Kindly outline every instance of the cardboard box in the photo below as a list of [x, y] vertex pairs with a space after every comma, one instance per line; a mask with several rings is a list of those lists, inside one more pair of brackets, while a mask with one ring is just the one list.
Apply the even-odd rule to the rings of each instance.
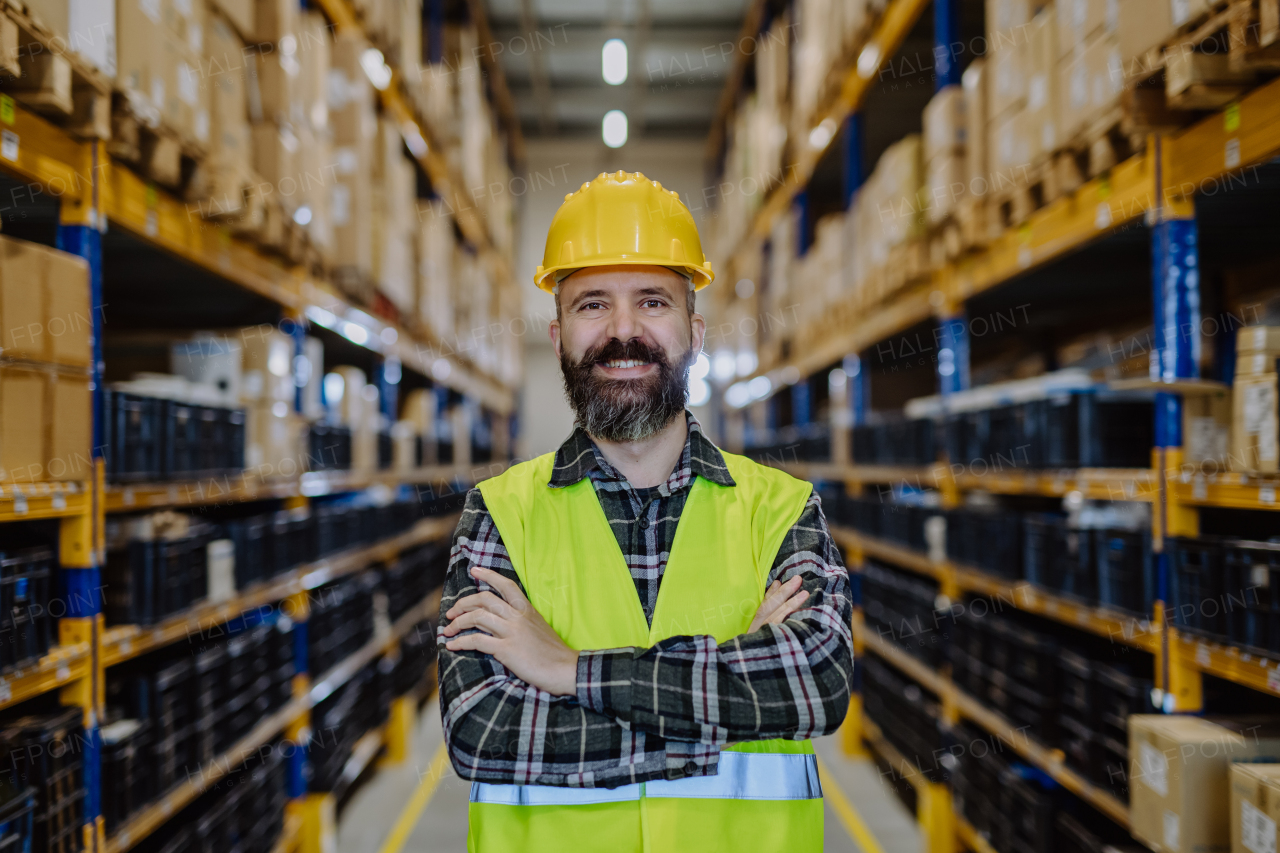
[[973, 61], [961, 77], [965, 94], [967, 181], [979, 178], [985, 183], [989, 170], [988, 116], [987, 61], [980, 58]]
[[279, 477], [296, 477], [305, 467], [306, 458], [303, 437], [303, 422], [292, 410], [291, 406], [283, 402], [261, 402], [246, 406], [246, 445], [245, 456], [246, 466], [267, 479]]
[[1249, 352], [1237, 354], [1235, 377], [1243, 377], [1256, 376], [1280, 371], [1280, 353], [1270, 352]]
[[1027, 49], [1025, 68], [1027, 74], [1026, 105], [1026, 120], [1029, 126], [1029, 139], [1032, 144], [1032, 160], [1038, 159], [1055, 151], [1060, 147], [1059, 98], [1057, 66], [1053, 58], [1056, 42], [1056, 15], [1053, 7], [1047, 7], [1036, 15], [1029, 29], [1030, 38]]
[[939, 91], [923, 111], [924, 155], [926, 162], [931, 162], [937, 157], [944, 154], [962, 154], [966, 148], [968, 126], [965, 89], [960, 86], [948, 86]]
[[304, 119], [302, 103], [299, 94], [298, 78], [301, 70], [295, 47], [293, 53], [274, 52], [252, 56], [249, 63], [250, 79], [249, 115], [252, 122], [272, 121], [279, 123], [302, 123]]
[[1280, 760], [1280, 725], [1275, 718], [1212, 719], [1179, 715], [1134, 715], [1129, 717], [1130, 797], [1130, 827], [1132, 835], [1156, 853], [1226, 853], [1230, 848], [1229, 815], [1230, 768], [1233, 761]]
[[81, 258], [27, 241], [0, 236], [0, 353], [9, 358], [53, 363], [79, 367], [90, 366], [92, 358], [92, 319], [87, 263]]
[[190, 341], [172, 343], [170, 350], [170, 369], [172, 373], [212, 390], [226, 407], [238, 407], [241, 403], [243, 376], [243, 358], [239, 339], [208, 334], [202, 334]]
[[69, 0], [27, 0], [25, 5], [34, 19], [41, 23], [55, 35], [66, 39], [70, 32], [70, 5]]
[[1228, 388], [1217, 392], [1183, 396], [1183, 429], [1184, 461], [1201, 469], [1205, 474], [1229, 470], [1229, 458], [1232, 418], [1232, 393]]
[[376, 410], [374, 406], [364, 398], [364, 389], [367, 384], [365, 372], [355, 366], [343, 365], [334, 368], [332, 372], [343, 378], [343, 389], [340, 401], [329, 401], [330, 405], [338, 409], [338, 423], [354, 430], [369, 420]]
[[328, 82], [331, 63], [331, 39], [327, 22], [319, 12], [307, 11], [302, 14], [298, 39], [298, 58], [300, 69], [297, 82], [298, 96], [305, 119], [314, 133], [327, 135], [329, 131]]
[[986, 11], [985, 16], [989, 52], [1007, 47], [1025, 39], [1023, 28], [1029, 24], [1038, 8], [1044, 4], [1035, 0], [986, 0]]
[[1276, 372], [1250, 376], [1238, 376], [1233, 386], [1233, 407], [1231, 460], [1233, 470], [1248, 472], [1268, 473], [1280, 471], [1280, 411]]
[[1097, 117], [1118, 105], [1124, 90], [1124, 78], [1118, 42], [1113, 35], [1103, 32], [1063, 61], [1059, 68], [1060, 110], [1060, 123], [1064, 141], [1072, 138]]
[[[210, 7], [225, 17], [235, 29], [238, 35], [246, 41], [253, 41], [256, 22], [255, 0], [211, 0]], [[121, 0], [122, 3], [130, 0]]]
[[1152, 70], [1151, 66], [1142, 61], [1147, 51], [1161, 43], [1171, 36], [1174, 28], [1171, 0], [1123, 0], [1119, 4], [1116, 30], [1122, 59], [1127, 77]]
[[1004, 48], [988, 55], [988, 92], [989, 114], [992, 120], [1001, 120], [1013, 112], [1025, 108], [1027, 92], [1027, 76], [1025, 45]]
[[89, 377], [64, 374], [52, 374], [49, 386], [50, 419], [48, 429], [49, 441], [45, 466], [46, 479], [57, 481], [84, 481], [92, 478], [92, 395]]
[[1232, 765], [1230, 779], [1231, 790], [1230, 815], [1231, 853], [1273, 853], [1277, 848], [1277, 821], [1280, 817], [1280, 764], [1239, 763]]
[[1280, 326], [1249, 326], [1238, 330], [1236, 338], [1236, 351], [1241, 354], [1255, 352], [1280, 353]]
[[1114, 35], [1119, 25], [1121, 0], [1057, 0], [1056, 5], [1058, 23], [1057, 36], [1059, 57], [1064, 59], [1102, 34]]
[[0, 484], [6, 485], [44, 480], [46, 458], [45, 428], [48, 416], [46, 409], [48, 389], [47, 373], [37, 369], [10, 365], [0, 365]]
[[210, 19], [202, 70], [208, 86], [209, 111], [211, 119], [210, 146], [209, 156], [215, 168], [244, 175], [252, 169], [251, 141], [247, 107], [247, 69], [244, 59], [244, 46], [228, 21], [220, 16], [214, 16]]
[[278, 47], [284, 47], [279, 43], [288, 36], [296, 36], [299, 24], [300, 4], [294, 0], [256, 0], [254, 33], [250, 41], [273, 43]]
[[263, 122], [252, 126], [251, 133], [254, 169], [263, 180], [271, 184], [275, 195], [286, 203], [286, 207], [292, 214], [292, 205], [296, 205], [296, 191], [286, 194], [283, 189], [288, 189], [287, 180], [296, 183], [298, 172], [295, 162], [299, 152], [299, 139], [289, 124], [278, 125], [272, 122]]
[[81, 58], [109, 77], [115, 77], [117, 70], [116, 16], [116, 0], [69, 0], [69, 45]]
[[294, 342], [292, 338], [271, 326], [253, 326], [242, 328], [235, 341], [240, 346], [242, 375], [241, 390], [241, 402], [245, 404], [260, 403], [266, 405], [276, 402], [285, 402], [291, 409], [294, 402], [296, 387], [293, 374]]
[[157, 53], [156, 45], [163, 32], [162, 10], [160, 0], [118, 0], [116, 6], [117, 84], [129, 98], [134, 112], [153, 113], [157, 121], [164, 104], [165, 77], [161, 73], [153, 86], [153, 54]]
[[1033, 150], [1033, 142], [1029, 138], [1030, 125], [1025, 119], [1023, 111], [1010, 113], [990, 125], [989, 138], [992, 176], [988, 183], [993, 187], [1000, 186], [1009, 181], [1023, 180], [1025, 167], [1029, 165]]
[[965, 198], [968, 192], [968, 184], [966, 176], [966, 162], [964, 157], [956, 154], [944, 154], [931, 160], [928, 166], [924, 194], [923, 205], [928, 222], [932, 225], [940, 224], [955, 212], [961, 200]]

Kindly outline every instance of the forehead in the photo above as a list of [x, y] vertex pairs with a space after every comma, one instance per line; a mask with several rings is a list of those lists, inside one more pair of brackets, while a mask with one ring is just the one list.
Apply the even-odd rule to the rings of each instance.
[[568, 305], [588, 294], [616, 296], [637, 295], [660, 292], [676, 299], [688, 287], [687, 280], [679, 274], [665, 267], [651, 266], [628, 266], [619, 265], [581, 269], [561, 282], [559, 296], [563, 303]]

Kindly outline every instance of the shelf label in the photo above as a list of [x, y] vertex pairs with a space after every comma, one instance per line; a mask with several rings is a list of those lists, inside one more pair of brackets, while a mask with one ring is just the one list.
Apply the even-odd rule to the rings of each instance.
[[15, 515], [24, 515], [28, 513], [28, 504], [25, 496], [19, 492], [15, 492], [13, 499], [13, 511]]
[[60, 682], [68, 680], [71, 674], [70, 668], [66, 664], [62, 664], [57, 667], [55, 677]]
[[158, 233], [158, 217], [155, 210], [148, 210], [146, 215], [145, 230], [146, 235], [150, 237], [155, 237]]
[[127, 506], [133, 506], [136, 502], [135, 494], [132, 488], [126, 488], [123, 492], [122, 499], [123, 497], [123, 503]]
[[1198, 643], [1196, 650], [1195, 659], [1198, 665], [1208, 667], [1211, 663], [1211, 657], [1207, 646]]
[[16, 162], [19, 156], [19, 138], [17, 134], [9, 130], [3, 130], [0, 134], [0, 155], [5, 159]]
[[12, 692], [9, 680], [7, 679], [0, 679], [0, 702], [8, 702], [12, 697]]
[[1101, 202], [1097, 208], [1095, 218], [1095, 227], [1100, 230], [1110, 227], [1113, 221], [1112, 211], [1110, 205], [1106, 202]]
[[1266, 673], [1267, 681], [1267, 689], [1274, 693], [1280, 693], [1280, 666], [1269, 668]]
[[1232, 138], [1227, 141], [1225, 151], [1225, 167], [1229, 169], [1239, 167], [1241, 163], [1241, 157], [1240, 142], [1238, 138]]
[[1207, 482], [1203, 474], [1196, 474], [1193, 484], [1193, 498], [1199, 500], [1204, 500], [1208, 498]]
[[61, 511], [61, 510], [65, 510], [67, 505], [65, 496], [61, 494], [54, 494], [51, 501], [53, 509]]
[[1252, 853], [1276, 853], [1276, 822], [1247, 800], [1241, 798], [1241, 838], [1243, 846]]
[[1258, 498], [1261, 503], [1271, 505], [1276, 503], [1276, 489], [1274, 485], [1259, 486]]

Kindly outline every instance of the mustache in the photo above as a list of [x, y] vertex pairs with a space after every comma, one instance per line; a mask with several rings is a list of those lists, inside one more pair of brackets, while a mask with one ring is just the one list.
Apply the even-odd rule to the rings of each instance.
[[648, 362], [655, 362], [661, 365], [668, 365], [666, 354], [661, 348], [651, 347], [642, 340], [632, 339], [625, 342], [612, 338], [605, 343], [589, 349], [578, 362], [578, 366], [585, 367], [617, 360], [634, 360]]

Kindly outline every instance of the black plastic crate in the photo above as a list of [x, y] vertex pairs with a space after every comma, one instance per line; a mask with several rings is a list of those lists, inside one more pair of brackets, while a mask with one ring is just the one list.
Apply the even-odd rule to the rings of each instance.
[[127, 821], [131, 815], [142, 808], [153, 796], [150, 774], [151, 760], [147, 724], [141, 720], [123, 719], [102, 727], [100, 731], [102, 742], [102, 779], [110, 784], [102, 785], [103, 799], [103, 812], [108, 834], [112, 833]]
[[1000, 824], [996, 832], [996, 846], [998, 850], [1022, 853], [1054, 853], [1054, 817], [1057, 811], [1058, 789], [1054, 782], [1038, 771], [1017, 763], [1012, 763], [1001, 771], [999, 778], [1002, 810]]
[[29, 853], [34, 838], [34, 818], [36, 806], [36, 790], [30, 787], [19, 789], [10, 789], [5, 792], [6, 798], [0, 804], [0, 853]]
[[249, 517], [229, 520], [222, 523], [224, 535], [233, 542], [235, 557], [235, 582], [237, 590], [243, 590], [251, 585], [267, 578], [268, 546], [268, 538], [270, 534], [270, 516], [256, 515]]
[[[394, 441], [389, 428], [383, 428], [378, 431], [377, 436], [377, 467], [382, 470], [390, 469], [393, 463], [394, 449]], [[473, 459], [473, 461], [488, 461], [486, 460], [477, 460]]]
[[1087, 724], [1093, 725], [1097, 714], [1097, 702], [1094, 665], [1088, 658], [1069, 649], [1060, 649], [1057, 661], [1059, 685], [1058, 696], [1062, 709]]
[[349, 427], [320, 423], [314, 423], [309, 426], [308, 439], [308, 468], [313, 471], [334, 470], [348, 470], [351, 466], [351, 452], [352, 436]]
[[1127, 742], [1128, 719], [1131, 715], [1157, 713], [1159, 709], [1154, 706], [1151, 699], [1152, 681], [1149, 677], [1136, 676], [1119, 667], [1094, 661], [1093, 668], [1098, 728], [1103, 733]]
[[1222, 541], [1212, 537], [1191, 538], [1171, 537], [1165, 541], [1169, 557], [1169, 580], [1171, 605], [1166, 614], [1169, 623], [1178, 629], [1208, 636], [1215, 639], [1225, 640], [1227, 627], [1223, 603], [1224, 581], [1224, 550]]
[[1106, 785], [1106, 754], [1101, 737], [1085, 722], [1067, 714], [1059, 716], [1059, 745], [1065, 755], [1067, 764], [1096, 784]]
[[171, 400], [163, 400], [161, 406], [161, 466], [163, 479], [177, 479], [194, 477], [204, 473], [200, 469], [200, 444], [201, 440], [200, 417], [200, 407]]
[[1066, 516], [1054, 513], [1027, 513], [1022, 520], [1024, 534], [1023, 561], [1026, 579], [1047, 589], [1088, 602], [1097, 601], [1096, 566], [1092, 553], [1093, 542], [1090, 531], [1070, 528]]
[[1009, 511], [963, 508], [947, 511], [946, 538], [947, 554], [951, 559], [999, 577], [1017, 579], [1023, 577], [1022, 558], [1022, 525], [1018, 515]]
[[977, 466], [979, 470], [1000, 471], [1012, 469], [1042, 467], [1044, 436], [1044, 422], [1043, 405], [1038, 402], [1002, 406], [991, 410], [988, 417], [987, 445]]
[[207, 547], [214, 535], [212, 525], [192, 525], [187, 536], [175, 539], [132, 540], [123, 549], [109, 552], [105, 573], [104, 609], [108, 624], [152, 625], [188, 608], [206, 596], [208, 580]]
[[0, 774], [6, 775], [11, 788], [19, 791], [31, 786], [37, 791], [32, 850], [41, 853], [76, 853], [84, 849], [84, 798], [83, 763], [86, 744], [81, 709], [70, 709], [56, 715], [25, 717], [4, 723], [0, 738], [7, 756]]
[[114, 482], [158, 481], [162, 475], [161, 452], [161, 400], [115, 391], [107, 389], [103, 396], [104, 424], [103, 436], [107, 478]]
[[0, 670], [30, 663], [46, 654], [53, 642], [55, 629], [50, 609], [53, 578], [54, 552], [49, 548], [39, 547], [0, 554]]
[[1098, 600], [1101, 605], [1134, 614], [1146, 615], [1152, 612], [1156, 592], [1155, 564], [1151, 548], [1151, 534], [1149, 530], [1132, 531], [1109, 529], [1094, 529], [1093, 534], [1093, 553], [1097, 567]]
[[1265, 652], [1280, 652], [1280, 543], [1228, 540], [1223, 546], [1223, 565], [1224, 573], [1222, 605], [1228, 638], [1235, 643]]

